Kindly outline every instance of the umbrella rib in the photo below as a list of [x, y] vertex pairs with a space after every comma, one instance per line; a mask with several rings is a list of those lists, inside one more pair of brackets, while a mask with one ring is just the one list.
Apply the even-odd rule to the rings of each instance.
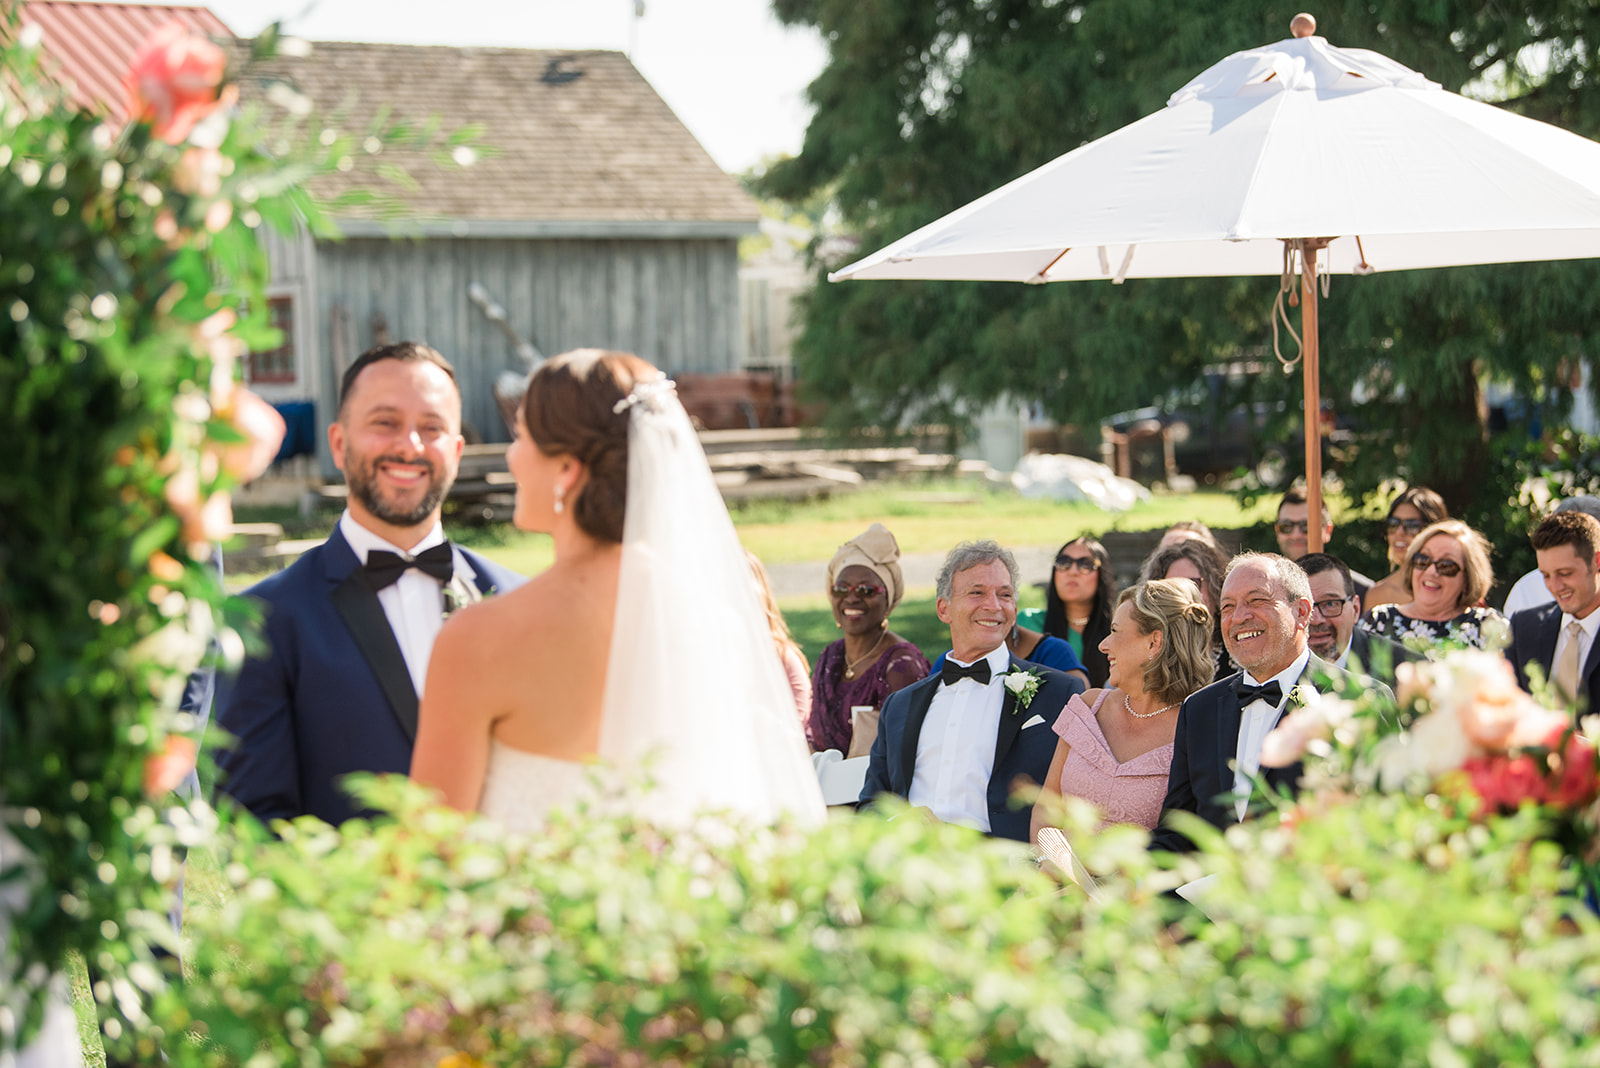
[[1057, 255], [1042, 269], [1033, 276], [1025, 280], [1025, 284], [1042, 284], [1048, 282], [1048, 272], [1070, 251], [1070, 247], [1066, 247]]

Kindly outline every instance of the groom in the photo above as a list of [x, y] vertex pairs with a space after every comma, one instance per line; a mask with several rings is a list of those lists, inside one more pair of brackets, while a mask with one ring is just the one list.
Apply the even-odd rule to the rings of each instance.
[[456, 475], [463, 447], [460, 396], [451, 365], [436, 351], [420, 343], [402, 342], [368, 350], [349, 367], [342, 379], [338, 415], [328, 432], [330, 449], [349, 486], [349, 505], [331, 536], [288, 568], [246, 591], [264, 603], [266, 655], [248, 659], [217, 702], [219, 723], [235, 740], [218, 758], [220, 788], [264, 821], [310, 814], [335, 824], [361, 814], [339, 783], [351, 771], [407, 773], [431, 648], [449, 608], [519, 585], [523, 579], [445, 540], [440, 521], [442, 502]]
[[[1057, 746], [1052, 726], [1069, 698], [1085, 689], [1081, 680], [1013, 658], [1005, 643], [1016, 621], [1017, 566], [1011, 553], [992, 541], [964, 542], [950, 552], [938, 576], [936, 609], [940, 620], [950, 626], [952, 648], [941, 671], [890, 695], [885, 702], [860, 801], [864, 804], [885, 793], [899, 795], [942, 821], [960, 823], [998, 837], [1027, 841], [1031, 810], [1010, 804], [1014, 787], [1043, 782]], [[1036, 691], [1023, 697], [1004, 682], [1010, 672], [1031, 674]]]

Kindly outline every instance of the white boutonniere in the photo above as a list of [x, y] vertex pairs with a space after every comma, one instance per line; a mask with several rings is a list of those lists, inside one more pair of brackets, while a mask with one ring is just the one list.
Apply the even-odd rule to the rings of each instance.
[[1013, 716], [1020, 710], [1027, 708], [1041, 685], [1042, 679], [1036, 672], [1016, 666], [1001, 677], [1006, 689], [1016, 696], [1016, 702], [1011, 712]]
[[1288, 700], [1285, 705], [1285, 711], [1300, 708], [1315, 700], [1319, 695], [1315, 689], [1304, 685], [1296, 685], [1289, 692]]

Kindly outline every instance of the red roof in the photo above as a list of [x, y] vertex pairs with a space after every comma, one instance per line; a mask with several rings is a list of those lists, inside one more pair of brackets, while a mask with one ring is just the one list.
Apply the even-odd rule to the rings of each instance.
[[38, 25], [42, 30], [46, 72], [71, 89], [72, 103], [87, 110], [102, 106], [113, 121], [121, 122], [126, 116], [126, 95], [122, 80], [140, 46], [153, 31], [176, 19], [197, 33], [214, 38], [233, 39], [233, 33], [212, 13], [204, 7], [177, 7], [158, 4], [72, 2], [68, 0], [30, 0], [23, 6], [22, 23]]

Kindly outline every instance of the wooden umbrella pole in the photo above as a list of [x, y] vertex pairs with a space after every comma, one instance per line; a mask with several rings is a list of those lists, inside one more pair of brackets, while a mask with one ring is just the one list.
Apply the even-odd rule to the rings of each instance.
[[1307, 505], [1308, 552], [1323, 552], [1321, 515], [1323, 507], [1320, 428], [1320, 380], [1318, 324], [1317, 252], [1328, 244], [1328, 239], [1304, 239], [1296, 242], [1301, 257], [1301, 311], [1304, 401], [1304, 438]]

